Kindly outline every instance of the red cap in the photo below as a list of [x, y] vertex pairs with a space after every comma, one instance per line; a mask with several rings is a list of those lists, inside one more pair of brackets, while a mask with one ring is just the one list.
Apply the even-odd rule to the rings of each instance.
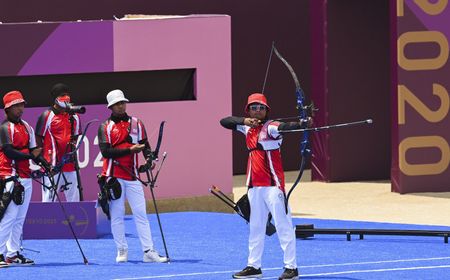
[[270, 108], [268, 104], [267, 105], [267, 100], [265, 96], [261, 93], [252, 93], [248, 98], [247, 104], [245, 108], [245, 111], [248, 111], [248, 108], [250, 104], [255, 103], [263, 104], [264, 105], [270, 110]]
[[17, 91], [13, 91], [6, 93], [3, 98], [4, 109], [6, 109], [16, 104], [23, 103], [25, 103], [25, 100], [24, 100], [21, 92]]

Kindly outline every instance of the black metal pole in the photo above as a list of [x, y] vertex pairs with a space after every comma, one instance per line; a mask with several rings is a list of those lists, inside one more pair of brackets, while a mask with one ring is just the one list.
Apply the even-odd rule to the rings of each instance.
[[167, 154], [165, 153], [164, 152], [163, 159], [156, 175], [157, 176], [153, 176], [153, 172], [150, 168], [150, 172], [147, 168], [146, 172], [150, 185], [149, 185], [155, 210], [160, 231], [162, 238], [164, 248], [166, 256], [168, 260], [168, 263], [170, 263], [170, 259], [163, 231], [162, 226], [160, 219], [156, 201], [153, 189], [155, 186], [156, 180], [159, 174], [162, 164], [163, 164]]
[[[79, 193], [79, 197], [80, 201], [84, 201], [82, 182], [81, 184], [81, 179], [77, 154], [76, 152], [73, 156], [73, 160], [76, 174], [77, 182], [77, 186]], [[70, 119], [71, 129], [71, 136], [70, 143], [68, 143], [70, 146], [70, 151], [73, 151], [73, 147], [77, 146], [76, 145], [76, 142], [74, 132], [74, 118], [73, 114], [70, 114], [69, 121]]]
[[[78, 246], [80, 252], [83, 258], [83, 261], [85, 265], [88, 265], [88, 261], [82, 249], [74, 230], [63, 205], [60, 199], [59, 195], [57, 191], [55, 191], [55, 195], [57, 199], [65, 218], [68, 224], [72, 234]], [[47, 172], [47, 175], [50, 181], [52, 186], [55, 184], [53, 176], [50, 172]]]

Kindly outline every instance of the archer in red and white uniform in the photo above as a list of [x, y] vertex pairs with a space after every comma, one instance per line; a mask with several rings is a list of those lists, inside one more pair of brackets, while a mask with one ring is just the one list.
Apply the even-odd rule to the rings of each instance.
[[282, 136], [279, 131], [296, 129], [305, 127], [308, 121], [285, 123], [267, 120], [269, 108], [265, 95], [258, 93], [254, 93], [248, 97], [248, 101], [245, 110], [250, 117], [228, 117], [221, 120], [221, 125], [226, 128], [242, 132], [246, 137], [246, 145], [249, 152], [246, 183], [248, 187], [248, 197], [250, 204], [250, 217], [249, 254], [247, 267], [233, 275], [233, 278], [253, 278], [262, 276], [261, 265], [268, 214], [271, 213], [275, 223], [281, 247], [284, 253], [284, 264], [285, 270], [279, 279], [296, 279], [298, 275], [296, 256], [295, 232], [293, 227], [291, 215], [286, 199], [284, 174], [280, 149], [282, 142]]
[[[72, 128], [70, 120], [71, 115], [66, 111], [66, 104], [71, 102], [68, 86], [62, 84], [56, 84], [51, 91], [52, 96], [56, 99], [52, 107], [43, 112], [38, 119], [36, 126], [36, 138], [38, 146], [42, 147], [44, 157], [52, 166], [56, 166], [60, 162], [63, 155], [71, 151], [71, 137], [78, 137], [81, 133], [81, 128], [79, 116], [73, 113], [74, 123]], [[72, 202], [80, 201], [77, 177], [73, 161], [63, 165], [61, 174], [54, 174], [59, 189], [64, 186], [63, 190], [67, 201]], [[54, 190], [43, 187], [42, 192], [42, 202], [50, 202], [54, 201]], [[44, 176], [44, 184], [50, 187], [51, 185], [49, 178]], [[73, 160], [77, 160], [75, 157]]]
[[30, 177], [30, 158], [37, 162], [42, 162], [43, 158], [40, 155], [42, 149], [36, 147], [36, 143], [33, 128], [25, 121], [21, 117], [24, 111], [25, 101], [20, 91], [11, 91], [4, 95], [3, 102], [6, 115], [6, 119], [0, 124], [0, 196], [2, 204], [2, 214], [0, 218], [0, 267], [11, 265], [30, 265], [35, 264], [33, 260], [27, 258], [20, 254], [21, 238], [23, 231], [23, 226], [31, 198], [32, 192], [32, 181]]
[[137, 180], [138, 176], [138, 166], [137, 155], [142, 151], [146, 159], [150, 158], [151, 152], [146, 133], [143, 123], [137, 118], [128, 116], [126, 112], [126, 104], [129, 100], [125, 98], [124, 93], [120, 90], [113, 90], [107, 94], [108, 107], [112, 112], [111, 117], [100, 125], [98, 132], [99, 145], [103, 158], [103, 163], [102, 176], [106, 177], [106, 181], [113, 180], [117, 180], [118, 184], [114, 184], [114, 188], [120, 188], [119, 192], [120, 196], [108, 202], [111, 219], [111, 226], [113, 237], [117, 250], [116, 262], [120, 263], [128, 261], [128, 244], [125, 235], [124, 217], [125, 213], [125, 199], [127, 199], [131, 208], [143, 252], [143, 262], [168, 262], [168, 258], [160, 256], [154, 247], [150, 226], [147, 216], [146, 209], [146, 202], [143, 189], [141, 182]]

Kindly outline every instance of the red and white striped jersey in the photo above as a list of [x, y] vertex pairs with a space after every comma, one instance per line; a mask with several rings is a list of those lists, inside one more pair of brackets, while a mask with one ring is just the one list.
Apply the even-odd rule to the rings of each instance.
[[[50, 108], [42, 113], [38, 119], [36, 126], [36, 135], [43, 137], [43, 147], [42, 154], [45, 159], [54, 166], [59, 162], [64, 154], [68, 152], [68, 144], [71, 138], [71, 132], [70, 115], [65, 112], [58, 112]], [[74, 135], [81, 135], [81, 127], [79, 117], [76, 113], [74, 116]], [[73, 162], [63, 165], [62, 171], [66, 172], [75, 171], [75, 167]]]
[[[112, 148], [119, 149], [126, 149], [148, 138], [147, 137], [145, 128], [142, 122], [138, 119], [134, 117], [129, 117], [128, 121], [122, 120], [115, 122], [110, 118], [100, 125], [98, 134], [99, 144], [110, 144]], [[139, 176], [137, 169], [138, 165], [138, 154], [131, 153], [115, 158], [103, 158], [103, 163], [102, 176], [121, 178], [125, 180], [136, 180], [135, 178]], [[113, 163], [117, 160], [117, 164]]]
[[247, 168], [247, 176], [246, 185], [250, 187], [275, 186], [279, 187], [284, 192], [285, 182], [281, 156], [280, 148], [282, 141], [282, 137], [278, 131], [279, 122], [266, 122], [266, 124], [254, 128], [244, 125], [237, 125], [235, 130], [242, 132], [246, 137], [246, 143], [249, 153]]
[[3, 145], [11, 144], [13, 148], [25, 154], [29, 154], [31, 149], [36, 147], [35, 137], [33, 128], [29, 124], [22, 120], [16, 123], [5, 120], [0, 126], [0, 142], [1, 146], [0, 151], [0, 177], [13, 176], [18, 174], [20, 178], [29, 178], [31, 172], [29, 159], [15, 160], [8, 158], [3, 151]]

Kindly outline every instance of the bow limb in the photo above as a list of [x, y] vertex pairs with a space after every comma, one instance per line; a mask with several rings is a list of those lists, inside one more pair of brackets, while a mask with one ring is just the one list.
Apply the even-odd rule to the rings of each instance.
[[152, 160], [158, 160], [159, 156], [159, 152], [162, 141], [163, 134], [165, 122], [166, 121], [162, 121], [160, 125], [158, 137], [157, 143], [155, 149], [152, 153]]
[[97, 119], [93, 119], [86, 123], [85, 128], [79, 140], [77, 145], [76, 146], [74, 151], [72, 151], [72, 154], [78, 151], [85, 137], [86, 137], [87, 131], [89, 127], [92, 123], [100, 121]]
[[[296, 98], [298, 114], [298, 120], [304, 120], [308, 118], [308, 106], [305, 105], [305, 96], [303, 91], [301, 88], [297, 75], [292, 67], [287, 61], [279, 52], [273, 44], [273, 50], [277, 56], [280, 60], [288, 69], [294, 81], [296, 89]], [[311, 153], [310, 145], [309, 140], [309, 131], [304, 131], [302, 140], [300, 144], [301, 164], [300, 162], [299, 173], [293, 185], [287, 195], [287, 201], [289, 201], [290, 196], [300, 181], [306, 166], [307, 159]]]
[[291, 74], [296, 86], [296, 91], [301, 91], [303, 94], [303, 92], [301, 89], [299, 81], [297, 76], [294, 70], [290, 64], [287, 61], [279, 52], [275, 46], [276, 45], [273, 45], [273, 49], [276, 55], [281, 61], [288, 69]]
[[[153, 174], [152, 170], [154, 166], [152, 161], [158, 161], [159, 159], [159, 152], [162, 141], [165, 121], [162, 121], [160, 124], [157, 143], [153, 152], [150, 148], [150, 153], [151, 154], [147, 155], [143, 152], [144, 158], [146, 162], [143, 165], [139, 166], [139, 173], [146, 173], [148, 181], [143, 184], [147, 186], [149, 183], [151, 187], [154, 187], [154, 182], [155, 184], [156, 179]], [[166, 153], [164, 153], [163, 158], [163, 162], [164, 162], [166, 155]], [[161, 164], [160, 167], [161, 169]], [[159, 174], [159, 169], [158, 172]]]

